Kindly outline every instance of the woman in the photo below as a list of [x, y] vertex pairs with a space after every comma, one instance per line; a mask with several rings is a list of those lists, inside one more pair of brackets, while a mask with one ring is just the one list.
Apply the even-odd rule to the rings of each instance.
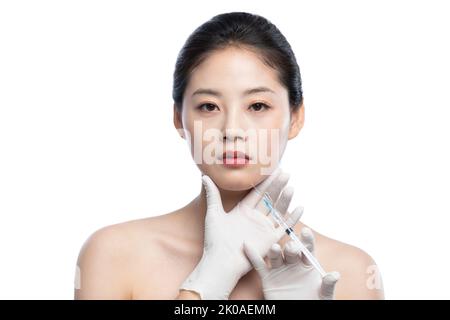
[[[301, 209], [285, 214], [293, 192], [287, 185], [288, 176], [277, 170], [288, 140], [297, 136], [304, 124], [304, 110], [300, 71], [290, 45], [276, 27], [263, 17], [243, 12], [234, 12], [215, 16], [195, 30], [187, 40], [178, 57], [174, 74], [173, 94], [174, 104], [174, 126], [188, 143], [195, 162], [204, 176], [202, 180], [204, 184], [198, 196], [182, 208], [164, 215], [112, 225], [96, 231], [84, 244], [78, 260], [80, 286], [75, 291], [75, 299], [201, 299], [200, 290], [191, 290], [189, 286], [208, 291], [217, 286], [200, 284], [205, 272], [219, 277], [229, 269], [213, 272], [212, 267], [219, 268], [220, 258], [216, 257], [215, 264], [201, 264], [206, 253], [221, 245], [218, 239], [212, 247], [207, 244], [208, 217], [213, 206], [207, 202], [207, 189], [210, 195], [215, 192], [223, 207], [223, 214], [232, 216], [249, 197], [255, 197], [253, 186], [266, 192], [276, 180], [273, 195], [280, 212], [291, 218], [295, 233], [301, 235], [325, 270], [339, 272], [340, 276], [334, 292], [335, 299], [383, 299], [383, 291], [375, 263], [370, 256], [358, 248], [333, 240], [314, 231], [310, 233], [299, 220]], [[209, 296], [233, 299], [267, 299], [267, 281], [242, 258], [247, 256], [254, 267], [260, 257], [265, 257], [268, 265], [283, 256], [274, 257], [285, 245], [289, 237], [277, 233], [277, 237], [269, 239], [270, 232], [258, 235], [266, 246], [254, 250], [255, 241], [244, 248], [246, 253], [235, 250], [230, 254], [244, 265], [220, 279], [223, 288]], [[239, 239], [242, 249], [242, 240], [233, 229], [227, 229], [224, 225], [215, 226], [215, 234], [223, 232], [223, 242]], [[260, 197], [254, 204], [263, 219], [270, 219], [261, 203]], [[256, 238], [257, 229], [250, 225], [246, 236]], [[224, 256], [222, 262], [232, 270], [235, 265], [227, 262], [229, 257]], [[279, 244], [270, 245], [270, 239]]]

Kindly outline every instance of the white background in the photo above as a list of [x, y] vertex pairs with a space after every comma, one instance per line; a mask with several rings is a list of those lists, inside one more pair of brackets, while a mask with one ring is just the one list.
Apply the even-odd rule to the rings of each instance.
[[75, 264], [81, 245], [91, 233], [106, 225], [166, 213], [185, 205], [200, 191], [200, 174], [189, 154], [187, 146], [172, 126], [172, 75], [177, 54], [189, 34], [198, 26], [216, 14], [231, 11], [246, 11], [263, 15], [277, 25], [291, 44], [298, 60], [303, 78], [306, 118], [305, 127], [297, 138], [289, 142], [282, 167], [291, 174], [291, 182], [296, 191], [292, 206], [305, 205], [304, 222], [326, 235], [362, 248], [376, 260], [383, 276], [386, 298], [450, 298], [447, 289], [450, 284], [446, 272], [450, 267], [448, 252], [450, 203], [450, 128], [447, 123], [450, 118], [449, 9], [444, 1], [257, 1], [164, 1], [164, 5], [151, 1], [0, 1], [0, 298], [47, 299], [72, 299]]

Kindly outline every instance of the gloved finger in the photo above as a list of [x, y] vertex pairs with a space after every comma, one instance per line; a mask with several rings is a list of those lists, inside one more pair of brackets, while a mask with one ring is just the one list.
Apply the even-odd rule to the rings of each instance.
[[340, 276], [339, 272], [331, 272], [329, 273], [328, 273], [323, 277], [321, 286], [320, 291], [320, 298], [323, 300], [330, 300], [334, 299], [334, 297], [335, 287], [337, 282], [340, 278]]
[[[311, 229], [307, 227], [303, 227], [300, 233], [300, 240], [311, 253], [314, 254], [314, 242], [315, 240], [314, 235]], [[302, 261], [306, 266], [311, 266], [311, 262], [308, 260], [304, 254], [301, 255]]]
[[294, 188], [291, 186], [287, 186], [282, 192], [275, 204], [275, 207], [282, 216], [284, 218], [286, 214], [294, 194]]
[[240, 201], [244, 204], [252, 208], [255, 208], [259, 201], [261, 200], [264, 193], [274, 180], [276, 180], [278, 177], [282, 172], [281, 168], [279, 167], [275, 169], [273, 173], [264, 180], [258, 184], [251, 191]]
[[[286, 215], [288, 216], [285, 219], [285, 223], [289, 226], [287, 227], [293, 228], [297, 223], [300, 219], [303, 214], [303, 212], [304, 208], [302, 206], [298, 206], [292, 213]], [[275, 222], [274, 218], [271, 218], [276, 227], [276, 234], [279, 240], [280, 239], [286, 234], [286, 232], [285, 227], [281, 226], [276, 226], [276, 222]]]
[[271, 267], [273, 269], [277, 268], [283, 265], [283, 261], [282, 252], [280, 245], [278, 243], [274, 243], [270, 249], [268, 253], [268, 255]]
[[259, 275], [262, 279], [266, 277], [268, 275], [269, 271], [266, 265], [266, 263], [259, 253], [248, 243], [244, 242], [243, 244], [243, 248], [246, 255], [256, 271], [257, 271]]
[[216, 209], [223, 210], [223, 207], [221, 199], [220, 193], [217, 187], [210, 177], [206, 175], [202, 175], [202, 182], [206, 192], [207, 210], [208, 212], [212, 211], [214, 212], [218, 210]]
[[292, 228], [296, 225], [302, 216], [304, 211], [304, 209], [302, 206], [298, 206], [300, 207], [295, 208], [293, 212], [289, 214], [289, 213], [286, 214], [285, 221], [288, 226]]
[[284, 259], [287, 265], [288, 264], [295, 264], [300, 262], [301, 260], [300, 256], [301, 252], [300, 248], [297, 243], [295, 243], [292, 239], [285, 244], [284, 251]]
[[[289, 180], [290, 176], [288, 173], [286, 173], [282, 172], [278, 177], [277, 179], [276, 179], [267, 187], [266, 192], [269, 197], [271, 201], [272, 206], [274, 206], [284, 188], [287, 184]], [[265, 202], [261, 199], [257, 204], [255, 208], [260, 212], [264, 213], [267, 215], [269, 212], [269, 210], [264, 203]]]
[[[275, 229], [275, 233], [278, 240], [282, 238], [286, 233], [285, 229], [284, 227], [279, 225]], [[274, 221], [273, 217], [272, 219], [272, 223]]]
[[[288, 215], [285, 220], [286, 224], [291, 228], [293, 228], [297, 223], [300, 219], [303, 214], [303, 212], [304, 208], [302, 206], [298, 206], [292, 213], [288, 214]], [[277, 226], [276, 228], [276, 232], [278, 239], [282, 238], [286, 233], [285, 227], [281, 226]], [[272, 217], [272, 222], [276, 223], [275, 222], [275, 221]]]

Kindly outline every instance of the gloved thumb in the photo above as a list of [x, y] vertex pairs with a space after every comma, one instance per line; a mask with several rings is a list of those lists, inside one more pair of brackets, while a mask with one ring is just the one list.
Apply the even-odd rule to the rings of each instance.
[[202, 175], [202, 179], [203, 187], [204, 185], [206, 191], [207, 211], [208, 212], [212, 210], [216, 210], [220, 209], [223, 210], [223, 207], [220, 195], [220, 193], [217, 187], [210, 177], [206, 175]]

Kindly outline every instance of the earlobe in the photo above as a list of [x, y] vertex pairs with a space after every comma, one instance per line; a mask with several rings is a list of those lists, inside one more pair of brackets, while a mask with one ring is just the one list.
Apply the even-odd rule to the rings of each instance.
[[304, 123], [304, 108], [303, 102], [296, 111], [291, 112], [291, 120], [289, 132], [288, 140], [295, 138], [303, 127]]
[[185, 139], [184, 129], [182, 123], [181, 119], [181, 115], [176, 106], [174, 104], [173, 109], [173, 121], [174, 125], [178, 132], [181, 137], [181, 138]]

